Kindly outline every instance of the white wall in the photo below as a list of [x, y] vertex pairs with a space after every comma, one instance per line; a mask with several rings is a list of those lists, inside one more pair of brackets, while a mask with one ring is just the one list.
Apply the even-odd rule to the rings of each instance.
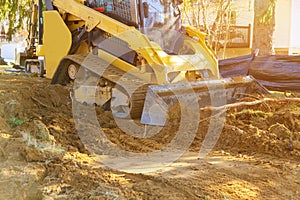
[[1, 57], [5, 59], [6, 61], [13, 62], [15, 61], [15, 53], [18, 52], [23, 52], [24, 50], [25, 49], [23, 44], [21, 43], [3, 43], [1, 44], [0, 42], [1, 53]]
[[232, 4], [231, 9], [236, 11], [237, 13], [236, 25], [246, 26], [249, 24], [253, 24], [253, 20], [254, 16], [253, 14], [254, 10], [253, 3], [255, 1], [251, 0], [235, 0], [231, 2], [233, 3]]
[[277, 0], [277, 3], [275, 11], [275, 25], [274, 40], [273, 40], [275, 49], [276, 48], [288, 48], [290, 43], [291, 17], [291, 0]]
[[300, 0], [292, 0], [291, 7], [291, 26], [290, 41], [289, 48], [290, 46], [289, 53], [289, 54], [300, 53]]

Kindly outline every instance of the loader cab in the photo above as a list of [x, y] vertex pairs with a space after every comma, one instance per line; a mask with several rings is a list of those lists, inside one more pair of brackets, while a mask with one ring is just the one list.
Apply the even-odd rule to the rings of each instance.
[[[181, 23], [180, 0], [153, 0], [149, 1], [143, 0], [74, 0], [65, 5], [63, 1], [57, 0], [53, 2], [54, 10], [46, 6], [47, 10], [44, 14], [44, 25], [43, 42], [45, 55], [46, 77], [52, 79], [58, 68], [61, 67], [60, 61], [64, 56], [71, 55], [84, 55], [92, 51], [98, 53], [96, 47], [115, 57], [124, 61], [131, 66], [139, 68], [146, 61], [150, 66], [154, 63], [162, 68], [172, 66], [176, 59], [175, 55], [193, 55], [198, 53], [202, 55], [200, 59], [207, 60], [214, 60], [204, 66], [211, 65], [216, 68], [215, 60], [211, 58], [199, 42], [193, 40], [191, 34], [183, 34], [183, 29]], [[131, 34], [131, 38], [122, 38], [117, 36], [124, 30], [129, 30], [134, 27], [146, 36], [144, 41], [142, 35], [138, 34]], [[155, 60], [151, 58], [149, 51], [137, 53], [134, 49], [138, 49], [140, 44], [150, 48], [154, 51], [160, 53], [155, 56]], [[161, 71], [160, 80], [166, 80], [165, 74]], [[186, 44], [190, 47], [181, 53], [180, 51]], [[107, 46], [102, 43], [106, 40], [110, 42]], [[135, 41], [134, 35], [140, 37]], [[152, 70], [145, 70], [148, 74]], [[185, 57], [186, 61], [191, 57]], [[191, 42], [186, 43], [186, 39]], [[88, 5], [91, 9], [86, 8]], [[110, 40], [106, 39], [114, 38]], [[129, 53], [123, 54], [125, 52]]]
[[164, 28], [170, 30], [181, 31], [181, 15], [180, 6], [182, 2], [181, 0], [165, 1], [167, 0], [154, 0], [150, 1], [144, 0], [86, 0], [84, 3], [95, 10], [98, 10], [111, 17], [128, 25], [132, 25], [139, 29]]
[[[150, 1], [142, 0], [121, 0], [123, 1], [115, 0], [86, 0], [93, 2], [87, 3], [95, 10], [97, 6], [105, 8], [102, 9], [104, 14], [126, 24], [127, 25], [136, 27], [137, 29], [148, 37], [150, 41], [152, 41], [160, 45], [165, 52], [170, 55], [179, 55], [179, 49], [183, 46], [184, 40], [183, 35], [179, 33], [183, 31], [181, 24], [181, 16], [180, 7], [181, 1], [176, 0], [172, 1], [160, 0], [154, 0]], [[195, 52], [191, 50], [188, 53], [187, 51], [184, 53], [192, 54]], [[135, 59], [131, 57], [130, 60], [130, 64]], [[111, 45], [115, 49], [119, 49], [112, 45]], [[95, 35], [100, 35], [96, 33]]]

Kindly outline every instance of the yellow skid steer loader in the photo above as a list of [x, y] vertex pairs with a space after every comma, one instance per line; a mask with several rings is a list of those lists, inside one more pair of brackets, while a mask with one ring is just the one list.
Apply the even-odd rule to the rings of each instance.
[[[40, 10], [45, 6], [46, 10], [39, 17], [39, 36], [41, 40], [36, 49], [36, 55], [44, 68], [46, 77], [52, 79], [53, 84], [65, 84], [74, 80], [77, 85], [73, 95], [76, 100], [90, 104], [102, 105], [110, 108], [114, 116], [122, 118], [141, 118], [141, 123], [155, 125], [164, 125], [167, 118], [168, 109], [179, 99], [197, 98], [200, 107], [207, 106], [221, 106], [235, 101], [251, 91], [262, 93], [268, 93], [268, 91], [260, 85], [251, 77], [241, 77], [222, 79], [219, 74], [217, 59], [205, 42], [206, 35], [195, 28], [181, 25], [180, 0], [92, 0], [39, 0], [37, 4]], [[189, 101], [185, 101], [187, 107]]]

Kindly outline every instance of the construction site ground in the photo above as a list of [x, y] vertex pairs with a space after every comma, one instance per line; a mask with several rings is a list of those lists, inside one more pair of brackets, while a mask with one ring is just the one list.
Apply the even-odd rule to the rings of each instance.
[[[51, 85], [50, 80], [20, 73], [5, 72], [2, 68], [0, 75], [0, 199], [176, 199], [300, 199], [300, 100], [298, 94], [290, 94], [288, 99], [281, 97], [272, 98], [266, 97], [259, 99], [250, 97], [243, 100], [251, 103], [228, 107], [226, 114], [226, 120], [220, 137], [216, 145], [206, 158], [198, 159], [198, 154], [209, 125], [209, 109], [201, 110], [201, 121], [195, 138], [189, 149], [184, 156], [166, 168], [158, 171], [144, 174], [140, 173], [127, 173], [109, 168], [103, 165], [96, 163], [94, 158], [86, 149], [79, 138], [76, 130], [72, 113], [72, 102], [70, 96], [71, 86]], [[176, 125], [178, 117], [171, 118], [172, 122], [156, 137], [147, 141], [137, 140], [131, 136], [120, 136], [120, 130], [111, 121], [111, 112], [102, 112], [101, 116], [103, 125], [109, 133], [109, 138], [128, 151], [141, 152], [159, 149], [176, 134]]]

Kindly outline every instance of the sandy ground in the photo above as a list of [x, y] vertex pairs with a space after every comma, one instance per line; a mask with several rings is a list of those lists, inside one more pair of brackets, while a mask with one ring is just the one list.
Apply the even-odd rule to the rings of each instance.
[[[220, 138], [212, 151], [204, 158], [199, 159], [198, 154], [210, 123], [209, 117], [212, 110], [208, 109], [201, 110], [201, 120], [195, 138], [186, 153], [179, 159], [167, 167], [157, 171], [148, 173], [128, 173], [112, 169], [97, 161], [96, 157], [88, 151], [79, 138], [72, 114], [72, 102], [70, 96], [70, 86], [51, 85], [49, 80], [17, 73], [10, 73], [0, 72], [0, 199], [296, 199], [300, 199], [300, 102], [298, 93], [288, 98], [247, 99], [249, 105], [241, 104], [226, 108], [226, 120]], [[117, 127], [110, 113], [97, 108], [99, 122], [104, 129], [107, 136], [113, 143], [128, 151], [135, 152], [149, 152], [160, 149], [175, 137], [179, 121], [175, 107], [169, 125], [161, 130], [159, 134], [146, 139], [137, 138], [131, 135], [127, 135]]]

